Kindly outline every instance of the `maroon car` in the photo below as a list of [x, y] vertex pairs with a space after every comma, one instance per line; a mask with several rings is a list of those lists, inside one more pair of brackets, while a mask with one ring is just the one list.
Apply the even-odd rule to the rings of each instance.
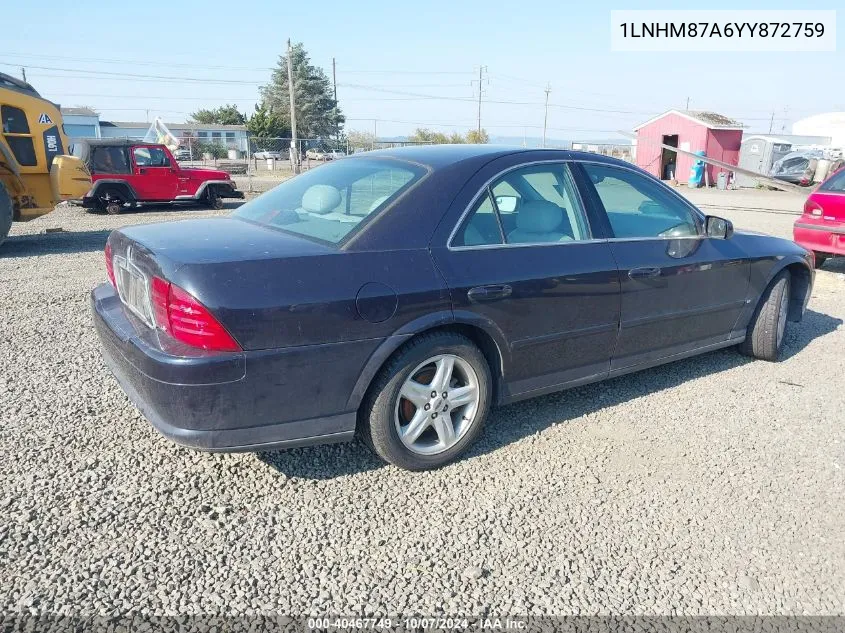
[[835, 255], [845, 255], [845, 166], [831, 175], [810, 195], [805, 203], [803, 215], [795, 222], [793, 230], [794, 241], [805, 248], [814, 252], [816, 268], [821, 267], [825, 260]]
[[239, 191], [228, 173], [220, 170], [187, 168], [181, 167], [165, 145], [122, 139], [102, 139], [85, 141], [75, 146], [74, 153], [83, 158], [91, 174], [93, 186], [83, 199], [83, 207], [100, 209], [111, 214], [120, 213], [123, 209], [145, 203], [202, 203], [217, 209], [223, 208], [223, 198], [244, 198], [243, 192]]

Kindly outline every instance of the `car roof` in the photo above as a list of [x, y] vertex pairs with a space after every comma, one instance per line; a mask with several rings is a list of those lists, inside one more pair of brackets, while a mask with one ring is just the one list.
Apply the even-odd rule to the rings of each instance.
[[487, 145], [455, 144], [439, 144], [435, 145], [417, 145], [370, 151], [358, 153], [354, 157], [389, 157], [419, 163], [434, 168], [438, 168], [471, 159], [484, 158], [488, 160], [525, 150], [521, 148]]
[[503, 156], [532, 153], [530, 160], [537, 160], [537, 155], [547, 154], [550, 160], [581, 160], [614, 164], [631, 165], [623, 160], [594, 153], [553, 148], [527, 148], [516, 146], [465, 144], [440, 144], [438, 145], [418, 145], [363, 152], [352, 155], [350, 158], [387, 157], [415, 162], [436, 169], [467, 161], [478, 160], [484, 163]]

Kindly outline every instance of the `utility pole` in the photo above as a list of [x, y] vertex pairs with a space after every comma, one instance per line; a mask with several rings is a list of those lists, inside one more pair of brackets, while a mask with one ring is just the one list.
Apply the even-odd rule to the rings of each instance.
[[686, 99], [686, 111], [689, 111], [689, 105], [690, 99], [688, 96]]
[[481, 132], [481, 115], [482, 97], [483, 77], [483, 73], [487, 67], [482, 65], [479, 66], [478, 91], [478, 102], [477, 125], [477, 132], [480, 138]]
[[25, 67], [21, 67], [21, 72], [23, 81], [26, 82], [27, 80], [26, 76], [26, 72]]
[[769, 129], [768, 133], [770, 134], [772, 133], [774, 117], [775, 116], [775, 112], [773, 111], [771, 115]]
[[293, 74], [292, 51], [290, 39], [287, 40], [287, 55], [288, 83], [290, 104], [291, 126], [292, 137], [291, 142], [291, 157], [292, 169], [295, 175], [299, 173], [299, 152], [297, 140], [294, 82]]
[[372, 149], [375, 149], [375, 146], [377, 142], [377, 119], [373, 119], [374, 132], [373, 135], [373, 145]]
[[542, 147], [546, 148], [547, 129], [548, 109], [549, 95], [551, 91], [550, 83], [545, 90], [545, 109], [543, 131]]
[[340, 137], [339, 124], [337, 121], [337, 94], [336, 71], [336, 61], [334, 57], [332, 59], [333, 92], [334, 104], [334, 113], [336, 121], [336, 137], [339, 143]]

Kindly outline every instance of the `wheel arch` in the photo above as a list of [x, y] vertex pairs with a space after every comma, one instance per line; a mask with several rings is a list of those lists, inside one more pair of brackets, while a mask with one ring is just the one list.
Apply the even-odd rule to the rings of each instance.
[[372, 354], [361, 372], [348, 401], [349, 409], [358, 409], [380, 370], [409, 343], [424, 334], [441, 331], [458, 333], [470, 339], [481, 351], [487, 361], [493, 381], [492, 390], [494, 403], [498, 403], [501, 398], [503, 380], [509, 360], [509, 348], [501, 331], [495, 324], [473, 313], [454, 313], [445, 311], [423, 317], [405, 325], [393, 335], [384, 340]]
[[95, 182], [91, 191], [88, 195], [91, 197], [97, 197], [103, 192], [107, 190], [118, 190], [126, 196], [126, 201], [132, 203], [138, 200], [136, 193], [129, 183], [123, 180], [115, 179], [102, 179]]
[[804, 311], [809, 301], [813, 280], [813, 272], [803, 261], [797, 261], [788, 264], [780, 269], [788, 271], [791, 278], [791, 288], [789, 300], [788, 315], [788, 321], [797, 322], [803, 318]]

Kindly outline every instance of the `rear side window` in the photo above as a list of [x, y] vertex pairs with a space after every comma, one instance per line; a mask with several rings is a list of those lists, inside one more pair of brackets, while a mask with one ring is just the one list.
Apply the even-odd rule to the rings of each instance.
[[13, 106], [3, 105], [0, 109], [0, 119], [2, 119], [2, 130], [5, 140], [11, 149], [18, 163], [23, 166], [37, 166], [37, 160], [33, 139], [30, 133], [30, 129], [24, 111]]
[[819, 187], [819, 191], [823, 191], [839, 193], [845, 193], [845, 167], [843, 167]]
[[424, 176], [426, 172], [422, 167], [394, 159], [350, 159], [330, 162], [291, 179], [240, 207], [233, 215], [237, 217], [325, 243], [338, 244], [383, 209]]
[[129, 167], [124, 148], [120, 147], [95, 147], [92, 154], [92, 168], [95, 173], [116, 174], [124, 174], [129, 172]]
[[580, 241], [591, 239], [590, 229], [566, 163], [549, 163], [524, 167], [508, 172], [493, 182], [480, 198], [455, 236], [452, 245], [465, 247], [501, 244], [515, 244], [526, 245]]

